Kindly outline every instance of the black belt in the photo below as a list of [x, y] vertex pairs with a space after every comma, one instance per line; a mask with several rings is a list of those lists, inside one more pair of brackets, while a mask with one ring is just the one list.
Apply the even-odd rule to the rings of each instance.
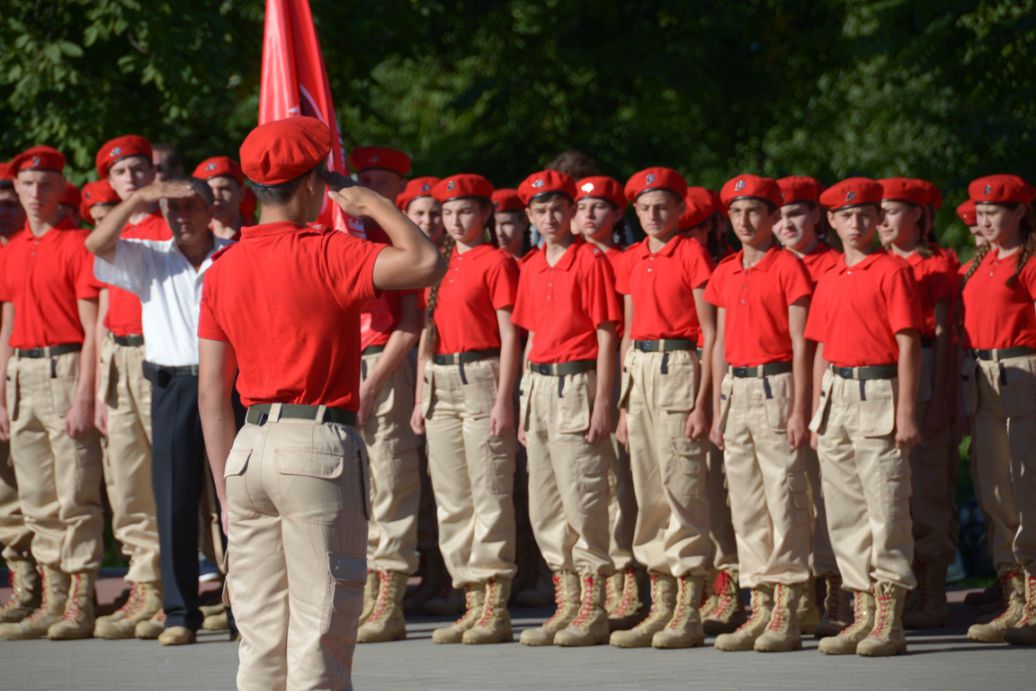
[[861, 380], [892, 379], [898, 377], [898, 369], [897, 365], [883, 365], [852, 367], [840, 367], [835, 365], [831, 365], [831, 371], [838, 376], [844, 379]]
[[633, 344], [635, 349], [642, 352], [657, 352], [686, 351], [695, 350], [697, 346], [695, 342], [688, 339], [677, 339], [645, 340], [635, 340]]
[[[356, 414], [352, 411], [340, 408], [322, 407], [323, 412], [320, 416], [321, 406], [294, 404], [281, 404], [279, 420], [287, 419], [308, 420], [319, 422], [328, 422], [356, 427]], [[248, 408], [245, 419], [247, 423], [262, 426], [268, 421], [274, 404], [256, 404]]]
[[528, 362], [528, 371], [547, 376], [564, 376], [587, 372], [596, 369], [596, 360], [577, 360], [564, 363], [550, 364], [544, 364]]
[[990, 361], [998, 361], [1011, 358], [1036, 355], [1036, 349], [1025, 347], [1012, 347], [1003, 349], [976, 349], [972, 350], [972, 354], [976, 359]]
[[146, 361], [142, 364], [145, 376], [159, 374], [166, 377], [181, 376], [198, 376], [199, 372], [199, 365], [173, 366], [166, 366]]
[[791, 372], [793, 368], [792, 362], [774, 362], [761, 365], [741, 367], [735, 366], [730, 367], [730, 373], [735, 378], [758, 378]]
[[383, 353], [386, 347], [385, 345], [372, 345], [364, 349], [362, 353], [363, 356], [378, 354]]
[[141, 335], [127, 335], [125, 336], [113, 335], [114, 342], [118, 345], [128, 347], [136, 347], [144, 345], [144, 337]]
[[74, 352], [78, 352], [82, 350], [82, 344], [62, 344], [53, 346], [22, 349], [15, 349], [15, 356], [32, 359], [38, 359], [58, 356]]
[[432, 359], [434, 364], [439, 365], [456, 365], [467, 364], [499, 356], [499, 349], [481, 349], [449, 354], [434, 355]]

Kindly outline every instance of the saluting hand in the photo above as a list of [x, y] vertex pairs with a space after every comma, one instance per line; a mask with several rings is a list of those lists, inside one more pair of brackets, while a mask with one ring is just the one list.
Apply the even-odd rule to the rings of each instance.
[[384, 199], [375, 192], [363, 187], [353, 185], [336, 190], [329, 190], [328, 195], [348, 216], [358, 217], [368, 215], [371, 204]]
[[153, 183], [137, 191], [135, 196], [141, 203], [152, 203], [157, 202], [163, 199], [186, 199], [197, 195], [197, 192], [189, 185], [183, 182], [168, 181]]

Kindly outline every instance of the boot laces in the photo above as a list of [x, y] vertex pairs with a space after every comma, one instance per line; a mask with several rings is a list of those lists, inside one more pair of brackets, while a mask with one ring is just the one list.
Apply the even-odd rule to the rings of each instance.
[[74, 622], [78, 620], [81, 613], [79, 598], [81, 587], [81, 575], [73, 575], [72, 582], [64, 614], [62, 618], [65, 621], [69, 621]]
[[784, 615], [785, 611], [788, 607], [788, 595], [787, 586], [779, 583], [775, 585], [774, 600], [774, 606], [772, 611], [770, 620], [766, 629], [773, 631], [779, 631], [782, 627], [784, 623]]
[[892, 587], [876, 587], [874, 595], [876, 602], [876, 612], [874, 625], [869, 635], [872, 637], [881, 637], [887, 634], [886, 629], [890, 621], [890, 615], [893, 609], [892, 600]]
[[712, 619], [723, 619], [734, 604], [734, 600], [732, 594], [733, 579], [728, 572], [721, 570], [717, 573], [714, 588], [717, 598], [716, 603], [711, 613]]
[[123, 606], [118, 609], [116, 613], [121, 613], [127, 617], [132, 617], [143, 604], [143, 596], [140, 588], [137, 583], [131, 583], [131, 588], [129, 596], [126, 602]]
[[990, 624], [998, 624], [1005, 623], [1012, 618], [1012, 608], [1011, 595], [1012, 591], [1011, 584], [1013, 580], [1017, 575], [1015, 572], [1009, 572], [1001, 579], [1004, 596], [1004, 609], [997, 617], [990, 622]]
[[756, 590], [752, 590], [751, 600], [750, 604], [752, 611], [751, 615], [739, 626], [736, 632], [741, 632], [749, 629], [755, 626], [763, 615], [762, 598]]
[[368, 622], [377, 622], [388, 607], [388, 603], [392, 582], [388, 571], [378, 571], [379, 575], [379, 587], [375, 606], [368, 618]]
[[593, 600], [594, 576], [586, 576], [583, 580], [583, 596], [580, 608], [572, 622], [571, 625], [576, 626], [581, 625], [589, 616], [592, 609]]
[[564, 588], [564, 581], [560, 574], [554, 573], [552, 577], [555, 593], [555, 611], [544, 623], [544, 625], [554, 622], [562, 616], [564, 608], [566, 602]]
[[496, 592], [498, 589], [495, 579], [490, 579], [487, 583], [484, 603], [481, 615], [476, 625], [479, 626], [484, 626], [490, 621], [494, 612], [494, 600]]

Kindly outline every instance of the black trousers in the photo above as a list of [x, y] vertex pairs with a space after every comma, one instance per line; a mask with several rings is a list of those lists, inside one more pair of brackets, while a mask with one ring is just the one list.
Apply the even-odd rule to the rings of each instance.
[[167, 370], [147, 368], [146, 372], [152, 384], [153, 487], [156, 503], [160, 550], [159, 562], [163, 588], [163, 606], [167, 617], [166, 627], [182, 626], [195, 630], [200, 628], [203, 618], [199, 608], [198, 511], [203, 485], [207, 478], [205, 448], [198, 406], [198, 377], [193, 375], [170, 375]]

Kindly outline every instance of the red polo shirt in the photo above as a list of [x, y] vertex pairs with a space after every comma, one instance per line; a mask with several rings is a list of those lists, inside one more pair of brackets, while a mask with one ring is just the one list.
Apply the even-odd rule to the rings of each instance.
[[623, 269], [618, 278], [617, 285], [619, 292], [632, 297], [633, 309], [633, 323], [628, 326], [630, 338], [637, 340], [652, 340], [681, 338], [699, 342], [700, 324], [692, 292], [704, 286], [712, 273], [712, 261], [698, 241], [677, 234], [654, 254], [650, 251], [648, 238], [630, 247], [624, 254]]
[[811, 280], [803, 264], [790, 252], [774, 245], [757, 264], [747, 270], [743, 266], [743, 250], [722, 260], [715, 269], [705, 291], [705, 299], [717, 307], [725, 309], [724, 345], [726, 360], [731, 366], [752, 366], [776, 362], [792, 361], [793, 351], [789, 326], [788, 309], [791, 304], [812, 294]]
[[849, 367], [892, 364], [898, 361], [900, 351], [894, 335], [909, 328], [920, 332], [923, 326], [917, 287], [909, 267], [906, 262], [877, 251], [852, 267], [847, 267], [842, 256], [834, 268], [822, 276], [816, 288], [807, 324], [805, 337], [824, 344], [824, 359], [838, 366]]
[[921, 337], [931, 338], [935, 336], [935, 308], [938, 303], [951, 301], [955, 292], [956, 274], [947, 257], [937, 253], [925, 258], [917, 251], [906, 257], [899, 257], [910, 265], [918, 290], [918, 296], [924, 325], [920, 333]]
[[[113, 334], [119, 336], [142, 335], [141, 310], [140, 300], [133, 294], [116, 287], [104, 285], [108, 290], [108, 307], [104, 322], [105, 327]], [[125, 239], [137, 239], [162, 241], [170, 239], [172, 235], [162, 216], [156, 213], [149, 215], [139, 223], [126, 225], [119, 237]]]
[[800, 258], [809, 273], [813, 286], [815, 287], [821, 276], [835, 266], [836, 266], [841, 255], [835, 250], [821, 240], [817, 245], [812, 252], [801, 257]]
[[616, 294], [612, 268], [602, 252], [579, 238], [575, 238], [554, 266], [547, 265], [545, 249], [538, 249], [526, 262], [522, 268], [512, 321], [516, 325], [533, 333], [534, 339], [529, 358], [532, 362], [553, 364], [596, 358], [598, 349], [596, 329], [605, 322], [621, 322], [621, 311]]
[[447, 272], [439, 286], [434, 320], [438, 331], [437, 354], [449, 354], [468, 351], [501, 348], [501, 341], [496, 311], [514, 307], [519, 280], [519, 270], [516, 261], [505, 251], [484, 243], [461, 254], [453, 251]]
[[33, 235], [27, 223], [9, 242], [2, 253], [3, 268], [0, 272], [0, 300], [14, 303], [15, 315], [10, 345], [21, 349], [83, 343], [84, 335], [78, 312], [77, 299], [97, 299], [99, 290], [93, 279], [93, 257], [85, 248], [84, 243], [89, 231], [79, 229], [64, 218], [58, 224], [39, 237]]
[[1018, 252], [999, 260], [995, 247], [988, 252], [963, 288], [964, 328], [970, 347], [978, 349], [999, 349], [1023, 346], [1036, 349], [1036, 308], [1036, 258], [1030, 258], [1015, 281], [1008, 285], [1008, 280], [1016, 271]]
[[340, 407], [355, 411], [358, 407], [360, 343], [359, 329], [361, 305], [378, 295], [373, 283], [373, 263], [384, 245], [368, 242], [331, 229], [280, 222], [242, 228], [242, 240], [218, 254], [205, 279], [198, 331], [201, 338], [228, 341], [234, 348], [239, 369], [237, 388], [245, 405], [275, 402]]
[[[625, 253], [623, 248], [615, 247], [613, 248], [605, 248], [603, 251], [612, 269], [613, 274], [617, 285], [619, 276], [624, 270], [624, 261]], [[624, 333], [625, 326], [624, 322], [623, 297], [616, 287], [616, 292], [620, 307], [620, 318], [616, 325], [617, 336], [621, 339]]]

